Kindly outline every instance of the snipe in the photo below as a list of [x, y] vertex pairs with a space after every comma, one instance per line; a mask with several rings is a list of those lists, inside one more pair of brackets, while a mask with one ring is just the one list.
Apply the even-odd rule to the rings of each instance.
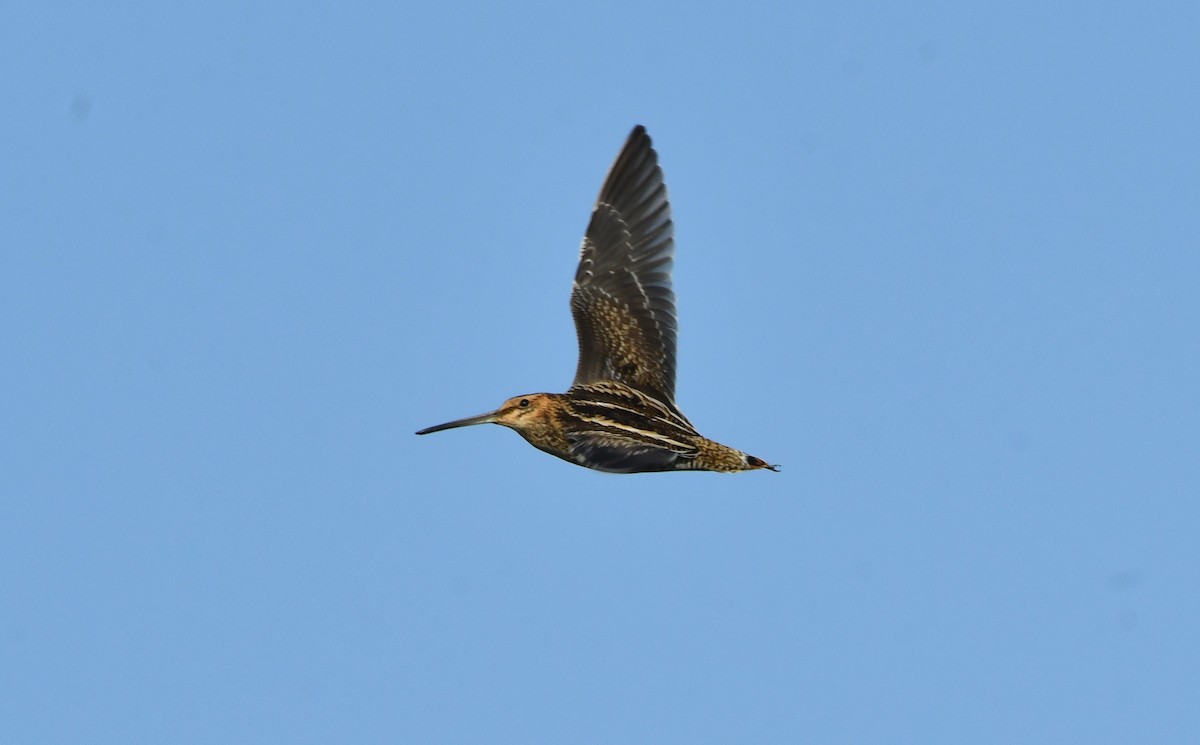
[[738, 471], [762, 469], [779, 470], [777, 466], [701, 436], [674, 404], [677, 319], [670, 274], [674, 249], [671, 211], [657, 155], [643, 126], [636, 126], [611, 167], [598, 197], [583, 243], [570, 303], [579, 341], [579, 359], [573, 386], [564, 394], [536, 393], [510, 398], [496, 411], [423, 429], [417, 435], [476, 424], [495, 423], [514, 429], [535, 447], [576, 464], [598, 470], [623, 473], [680, 470]]

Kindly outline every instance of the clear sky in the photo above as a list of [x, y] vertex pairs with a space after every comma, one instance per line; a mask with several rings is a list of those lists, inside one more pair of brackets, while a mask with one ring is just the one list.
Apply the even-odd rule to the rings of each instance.
[[[14, 3], [4, 12], [0, 43], [0, 724], [6, 743], [1200, 743], [1200, 10], [1195, 2], [819, 3], [438, 3]], [[567, 302], [581, 235], [607, 166], [637, 122], [654, 136], [675, 209], [680, 330], [678, 403], [704, 434], [784, 466], [782, 473], [609, 475], [562, 463], [496, 426], [414, 437], [415, 429], [492, 409], [508, 396], [569, 386], [577, 352]]]

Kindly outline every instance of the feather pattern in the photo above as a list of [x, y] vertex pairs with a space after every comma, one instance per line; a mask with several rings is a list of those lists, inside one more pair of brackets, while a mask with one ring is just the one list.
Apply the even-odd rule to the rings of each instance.
[[567, 426], [570, 456], [576, 462], [586, 462], [594, 468], [619, 472], [673, 470], [686, 467], [701, 453], [696, 441], [703, 438], [674, 407], [638, 390], [612, 380], [599, 383], [574, 387], [564, 398], [565, 407], [560, 415]]
[[671, 211], [662, 174], [651, 140], [642, 126], [635, 128], [608, 173], [596, 203], [583, 241], [570, 304], [578, 335], [580, 353], [574, 386], [605, 380], [619, 381], [670, 402], [674, 400], [677, 327], [675, 300], [670, 277], [674, 247]]

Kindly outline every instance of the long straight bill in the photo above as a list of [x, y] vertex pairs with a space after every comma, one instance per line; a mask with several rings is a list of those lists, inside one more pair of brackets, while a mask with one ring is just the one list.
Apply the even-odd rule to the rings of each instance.
[[491, 412], [486, 414], [457, 420], [429, 427], [416, 432], [417, 435], [423, 435], [454, 428], [469, 426], [487, 423], [493, 423], [495, 420], [495, 413]]

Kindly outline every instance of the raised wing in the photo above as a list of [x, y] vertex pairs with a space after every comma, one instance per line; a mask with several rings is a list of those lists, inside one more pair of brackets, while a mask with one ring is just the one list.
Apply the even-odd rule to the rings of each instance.
[[674, 251], [672, 219], [666, 189], [653, 145], [643, 126], [636, 126], [610, 169], [596, 203], [583, 243], [570, 304], [578, 335], [580, 354], [574, 386], [605, 380], [615, 380], [640, 389], [669, 403], [674, 399], [677, 320], [670, 274]]

